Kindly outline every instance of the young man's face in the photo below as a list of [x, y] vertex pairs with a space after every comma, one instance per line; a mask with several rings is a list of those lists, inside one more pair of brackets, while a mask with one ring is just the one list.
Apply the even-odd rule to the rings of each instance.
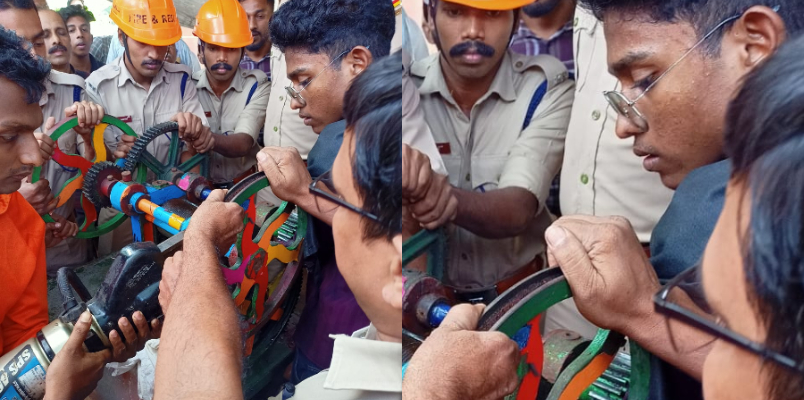
[[438, 0], [434, 17], [435, 35], [435, 40], [439, 42], [442, 55], [449, 67], [459, 76], [464, 79], [482, 78], [494, 73], [507, 49], [514, 24], [514, 11], [490, 11], [477, 9], [442, 0]]
[[0, 91], [6, 100], [3, 107], [0, 107], [0, 194], [11, 194], [20, 188], [22, 180], [29, 175], [34, 167], [42, 163], [38, 143], [32, 132], [42, 125], [43, 115], [37, 101], [29, 105], [26, 100], [26, 92], [18, 85], [4, 78], [0, 78]]
[[[724, 40], [720, 55], [706, 54], [703, 47], [696, 48], [634, 105], [648, 122], [648, 131], [642, 132], [624, 116], [617, 119], [616, 134], [622, 138], [634, 137], [634, 154], [644, 158], [645, 170], [659, 173], [665, 186], [675, 189], [691, 170], [721, 160], [723, 123], [727, 105], [745, 70], [738, 60], [729, 54], [733, 51]], [[687, 22], [665, 23], [653, 23], [645, 16], [625, 15], [611, 11], [604, 19], [605, 36], [607, 41], [609, 71], [619, 80], [623, 94], [629, 99], [634, 99], [702, 37]]]
[[[386, 238], [368, 239], [363, 238], [364, 225], [376, 223], [344, 207], [338, 207], [332, 220], [333, 236], [338, 267], [361, 308], [379, 331], [388, 337], [401, 338], [402, 313], [401, 309], [402, 293], [392, 289], [395, 276], [401, 276], [401, 235], [398, 245]], [[357, 190], [353, 176], [352, 160], [355, 149], [354, 135], [351, 129], [347, 129], [340, 149], [332, 167], [332, 177], [336, 192], [340, 194], [346, 202], [362, 208], [363, 202]]]
[[39, 15], [43, 29], [45, 33], [44, 38], [47, 49], [47, 57], [54, 69], [64, 71], [69, 71], [70, 60], [71, 56], [71, 40], [65, 24], [60, 15], [54, 11], [50, 10], [40, 10]]
[[245, 48], [253, 52], [260, 49], [270, 41], [270, 36], [269, 23], [274, 11], [273, 6], [266, 0], [244, 0], [240, 3], [246, 12], [249, 23], [249, 27], [253, 36], [253, 43]]
[[[312, 127], [314, 132], [319, 133], [328, 125], [342, 119], [343, 99], [353, 77], [345, 66], [343, 60], [347, 56], [343, 56], [330, 66], [331, 59], [327, 54], [323, 53], [312, 54], [308, 52], [294, 49], [287, 49], [285, 56], [289, 79], [296, 90], [300, 92], [302, 98], [306, 101], [306, 106], [295, 100], [291, 100], [291, 108], [299, 110], [299, 116], [304, 119], [304, 124]], [[336, 71], [335, 66], [341, 67]]]
[[78, 57], [84, 57], [89, 55], [90, 49], [94, 38], [90, 30], [90, 23], [80, 16], [69, 17], [66, 23], [70, 37], [70, 41], [72, 45], [72, 54]]
[[238, 70], [240, 60], [242, 56], [242, 48], [228, 48], [207, 43], [201, 47], [201, 57], [202, 57], [210, 79], [220, 82], [229, 82]]
[[47, 60], [47, 53], [44, 38], [44, 33], [38, 13], [35, 9], [24, 9], [8, 8], [10, 9], [0, 10], [0, 25], [7, 29], [15, 31], [16, 34], [32, 44], [31, 53]]
[[[141, 76], [148, 78], [152, 78], [156, 76], [163, 65], [163, 61], [168, 50], [168, 46], [154, 46], [139, 42], [124, 35], [122, 31], [118, 30], [118, 36], [122, 44], [125, 39], [127, 42], [131, 65]], [[124, 56], [128, 62], [128, 57]]]

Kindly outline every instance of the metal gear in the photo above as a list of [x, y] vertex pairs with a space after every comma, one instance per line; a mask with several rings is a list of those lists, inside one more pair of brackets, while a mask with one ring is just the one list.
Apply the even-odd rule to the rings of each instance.
[[171, 121], [155, 125], [145, 131], [146, 132], [138, 138], [126, 157], [125, 162], [124, 169], [133, 173], [139, 164], [142, 155], [146, 150], [148, 144], [161, 135], [170, 132], [178, 130], [178, 123]]
[[124, 170], [113, 163], [108, 161], [104, 161], [93, 165], [84, 177], [84, 181], [82, 189], [83, 195], [98, 209], [107, 207], [111, 207], [111, 202], [109, 198], [101, 194], [101, 182], [111, 175], [117, 180], [121, 180]]

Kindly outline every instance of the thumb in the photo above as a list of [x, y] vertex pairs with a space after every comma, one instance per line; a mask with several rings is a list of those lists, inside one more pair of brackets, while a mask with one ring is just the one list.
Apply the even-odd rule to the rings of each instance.
[[65, 344], [62, 350], [68, 350], [72, 352], [77, 352], [82, 348], [84, 340], [86, 339], [91, 327], [91, 315], [89, 311], [84, 311], [76, 322], [69, 338]]
[[563, 227], [552, 225], [545, 231], [545, 236], [551, 261], [558, 264], [570, 284], [581, 276], [588, 277], [594, 268], [588, 254], [587, 250], [580, 241]]
[[471, 305], [466, 303], [453, 306], [442, 323], [439, 329], [450, 332], [464, 330], [475, 330], [486, 305], [481, 304]]
[[269, 179], [270, 184], [270, 177], [281, 177], [282, 175], [277, 162], [270, 154], [261, 151], [257, 155], [257, 160], [261, 170], [264, 172]]
[[206, 202], [221, 202], [225, 199], [226, 191], [219, 189], [217, 189], [212, 191], [205, 201]]
[[51, 133], [50, 131], [52, 130], [56, 123], [56, 121], [54, 117], [49, 117], [46, 122], [45, 127], [45, 128], [47, 135], [50, 135]]

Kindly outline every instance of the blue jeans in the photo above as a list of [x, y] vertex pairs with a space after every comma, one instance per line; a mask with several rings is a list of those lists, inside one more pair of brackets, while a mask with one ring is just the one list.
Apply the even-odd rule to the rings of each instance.
[[300, 350], [296, 349], [295, 352], [295, 358], [291, 372], [290, 382], [295, 385], [297, 385], [301, 382], [317, 374], [323, 370], [319, 368], [308, 359]]

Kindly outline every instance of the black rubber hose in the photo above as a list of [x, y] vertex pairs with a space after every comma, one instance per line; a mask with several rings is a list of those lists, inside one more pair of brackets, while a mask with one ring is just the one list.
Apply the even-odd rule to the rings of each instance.
[[89, 292], [73, 269], [62, 267], [57, 272], [57, 284], [62, 298], [64, 311], [67, 311], [77, 306], [76, 293], [82, 302], [86, 302], [90, 300], [91, 296]]

